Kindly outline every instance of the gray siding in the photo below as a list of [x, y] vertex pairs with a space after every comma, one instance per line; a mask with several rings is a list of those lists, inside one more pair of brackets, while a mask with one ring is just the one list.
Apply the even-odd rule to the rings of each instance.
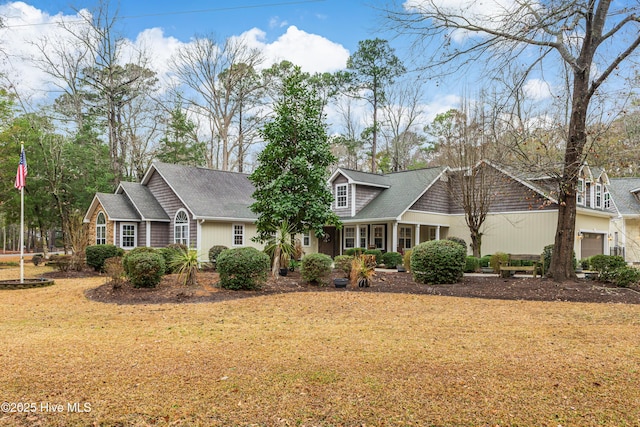
[[366, 186], [360, 185], [356, 185], [356, 213], [363, 209], [363, 208], [380, 194], [383, 190], [382, 188]]
[[450, 205], [448, 185], [445, 181], [438, 180], [412, 205], [410, 209], [413, 210], [425, 212], [440, 213], [450, 213]]
[[163, 247], [170, 243], [169, 236], [169, 223], [161, 222], [151, 222], [151, 247]]
[[[186, 209], [184, 205], [173, 191], [156, 171], [153, 173], [148, 182], [148, 188], [158, 201], [163, 208], [167, 213], [171, 221], [168, 225], [168, 243], [173, 243], [174, 239], [174, 221], [177, 210]], [[190, 220], [189, 224], [190, 236], [190, 246], [195, 247], [197, 246], [197, 226], [190, 212], [187, 210], [188, 215]]]
[[146, 222], [142, 221], [137, 223], [137, 241], [136, 245], [139, 247], [142, 246], [146, 246]]

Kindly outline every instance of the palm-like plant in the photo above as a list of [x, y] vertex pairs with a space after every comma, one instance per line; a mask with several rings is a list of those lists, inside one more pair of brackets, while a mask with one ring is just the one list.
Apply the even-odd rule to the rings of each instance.
[[174, 255], [170, 264], [173, 270], [174, 271], [179, 274], [179, 279], [183, 281], [183, 285], [188, 286], [195, 286], [197, 283], [197, 274], [199, 266], [198, 255], [197, 251], [193, 249], [181, 249]]
[[355, 287], [356, 283], [358, 287], [369, 287], [373, 276], [375, 275], [375, 256], [367, 255], [362, 255], [353, 258], [350, 275], [351, 282]]
[[283, 220], [279, 226], [274, 226], [274, 237], [265, 248], [266, 253], [271, 256], [272, 262], [272, 274], [275, 278], [280, 268], [287, 268], [290, 260], [296, 251], [292, 236], [295, 230], [294, 226], [290, 224], [287, 220]]

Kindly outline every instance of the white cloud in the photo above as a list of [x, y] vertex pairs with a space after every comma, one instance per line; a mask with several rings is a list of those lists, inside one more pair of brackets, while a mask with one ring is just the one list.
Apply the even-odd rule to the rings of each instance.
[[266, 58], [265, 66], [285, 60], [300, 66], [304, 71], [312, 73], [319, 72], [333, 72], [345, 68], [349, 53], [342, 45], [333, 42], [321, 36], [305, 32], [294, 26], [290, 26], [285, 33], [272, 43], [265, 43], [265, 31], [254, 28], [241, 35], [250, 47], [260, 48]]
[[287, 26], [288, 22], [287, 21], [283, 21], [277, 16], [273, 17], [269, 20], [269, 28], [273, 29], [276, 28], [283, 28]]
[[529, 79], [524, 85], [523, 89], [526, 96], [532, 100], [539, 101], [550, 98], [552, 96], [551, 91], [551, 87], [546, 81], [538, 79]]

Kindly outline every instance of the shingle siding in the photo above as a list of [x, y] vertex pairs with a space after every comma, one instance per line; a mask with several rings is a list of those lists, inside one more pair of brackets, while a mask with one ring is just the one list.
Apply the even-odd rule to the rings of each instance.
[[361, 185], [356, 185], [356, 213], [363, 209], [367, 205], [381, 193], [384, 189], [377, 187], [373, 187]]
[[442, 180], [438, 180], [411, 206], [410, 210], [423, 211], [421, 212], [444, 213], [450, 213], [450, 206], [448, 184]]
[[334, 196], [333, 211], [340, 217], [344, 217], [351, 216], [351, 192], [352, 190], [349, 185], [347, 185], [347, 206], [342, 208], [337, 208], [336, 193], [336, 189], [337, 185], [342, 184], [349, 184], [347, 178], [342, 175], [338, 175], [332, 183], [332, 192]]
[[[184, 205], [174, 192], [164, 180], [157, 172], [153, 172], [147, 184], [149, 189], [167, 213], [170, 219], [170, 223], [168, 225], [168, 243], [173, 243], [174, 239], [174, 222], [176, 213], [181, 209], [186, 209]], [[189, 219], [190, 241], [191, 246], [196, 246], [197, 230], [197, 226], [196, 221], [193, 220], [193, 216], [187, 211]]]

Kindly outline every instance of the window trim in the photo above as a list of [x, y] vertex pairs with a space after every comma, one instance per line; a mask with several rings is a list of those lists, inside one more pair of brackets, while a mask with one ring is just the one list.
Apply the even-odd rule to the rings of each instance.
[[[128, 222], [124, 222], [120, 223], [120, 247], [123, 249], [135, 249], [137, 246], [137, 233], [138, 229], [136, 223]], [[124, 230], [125, 226], [132, 226], [133, 228], [133, 236], [126, 236], [128, 237], [132, 237], [133, 239], [133, 246], [125, 246], [124, 243], [124, 237], [125, 239]]]
[[[233, 247], [243, 247], [245, 242], [245, 225], [243, 224], [235, 223], [237, 224], [232, 224], [232, 241], [231, 243]], [[241, 243], [239, 244], [236, 243], [236, 237], [240, 237], [241, 239]], [[238, 226], [241, 231], [240, 235], [236, 233], [237, 228]]]
[[302, 235], [302, 243], [304, 247], [310, 247], [311, 245], [311, 235], [310, 230], [306, 230], [301, 233]]
[[[107, 243], [107, 225], [106, 216], [104, 212], [100, 211], [96, 218], [96, 245], [103, 245]], [[100, 223], [101, 216], [105, 223]], [[99, 236], [99, 231], [102, 231], [102, 237]]]
[[585, 181], [583, 178], [579, 178], [576, 190], [576, 204], [584, 206], [585, 204], [585, 199], [584, 195], [585, 189]]
[[603, 204], [602, 195], [602, 184], [596, 182], [595, 187], [595, 198], [594, 196], [595, 202], [595, 208], [602, 208]]
[[[190, 236], [190, 221], [188, 213], [186, 210], [181, 208], [176, 213], [174, 216], [174, 233], [173, 238], [174, 236], [173, 242], [176, 243], [184, 244], [189, 248]], [[182, 230], [183, 238], [184, 241], [177, 241], [177, 234], [176, 232], [179, 226]], [[186, 217], [186, 222], [177, 223], [178, 215], [184, 213]]]
[[[398, 235], [398, 246], [402, 249], [406, 250], [412, 248], [413, 240], [413, 227], [405, 225], [403, 226], [399, 226]], [[402, 231], [408, 230], [408, 234], [404, 233], [404, 236]], [[407, 240], [409, 241], [409, 247], [406, 246]], [[403, 244], [399, 244], [402, 240]]]
[[609, 191], [605, 191], [604, 194], [604, 198], [603, 196], [604, 203], [603, 205], [604, 209], [610, 209], [611, 207], [611, 196]]
[[[362, 248], [368, 248], [368, 238], [369, 240], [368, 231], [368, 226], [366, 225], [361, 225], [359, 226], [360, 234], [360, 238], [359, 247]], [[363, 235], [363, 231], [364, 229], [364, 233]]]
[[[354, 226], [345, 226], [343, 229], [343, 246], [346, 250], [347, 249], [355, 248], [356, 238], [356, 227]], [[349, 237], [347, 235], [347, 230], [353, 231], [353, 235]], [[348, 246], [347, 243], [348, 240], [352, 241], [352, 246]]]
[[[335, 196], [336, 208], [348, 208], [348, 184], [344, 183], [342, 184], [336, 184], [335, 191]], [[340, 194], [341, 190], [343, 190], [344, 188], [344, 195]]]
[[[382, 250], [386, 249], [386, 241], [385, 230], [386, 228], [384, 224], [378, 224], [372, 226], [373, 231], [372, 235], [373, 237], [372, 239], [373, 245], [376, 245], [376, 249], [378, 249]], [[375, 236], [376, 229], [380, 229], [382, 231], [381, 236], [381, 245], [379, 248], [376, 244], [376, 234]]]

